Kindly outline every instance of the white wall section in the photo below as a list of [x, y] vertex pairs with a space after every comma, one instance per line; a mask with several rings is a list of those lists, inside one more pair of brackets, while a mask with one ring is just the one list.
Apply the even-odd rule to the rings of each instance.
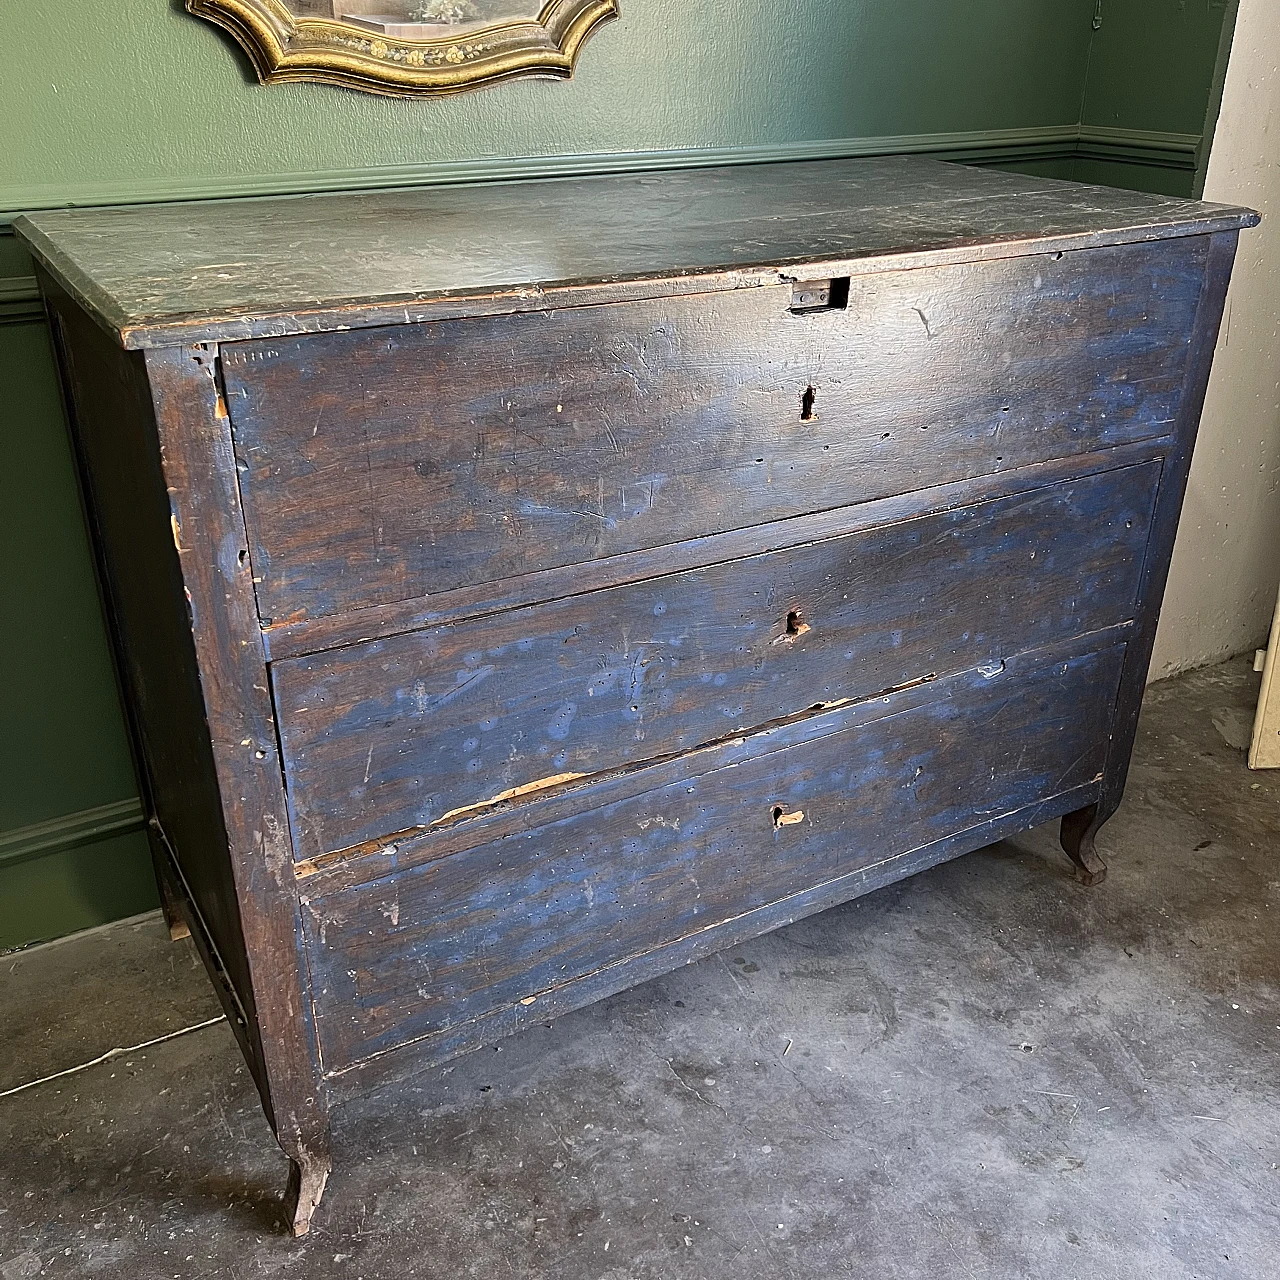
[[1208, 170], [1204, 199], [1250, 206], [1263, 213], [1262, 226], [1242, 232], [1176, 546], [1150, 674], [1152, 680], [1264, 645], [1280, 579], [1280, 21], [1275, 0], [1242, 0]]

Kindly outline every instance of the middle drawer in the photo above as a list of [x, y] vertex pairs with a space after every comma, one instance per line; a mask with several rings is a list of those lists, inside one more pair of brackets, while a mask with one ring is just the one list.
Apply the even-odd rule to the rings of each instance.
[[811, 544], [273, 664], [272, 668], [296, 857], [309, 858], [476, 816], [494, 805], [583, 777], [635, 766], [762, 727], [771, 722], [1125, 621], [1133, 614], [1160, 467], [1152, 461]]

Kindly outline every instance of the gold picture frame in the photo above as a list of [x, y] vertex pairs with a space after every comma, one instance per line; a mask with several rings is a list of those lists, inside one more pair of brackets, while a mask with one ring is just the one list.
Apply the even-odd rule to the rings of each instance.
[[[618, 0], [545, 0], [539, 10], [534, 0], [416, 0], [185, 0], [187, 10], [228, 30], [245, 49], [262, 83], [303, 80], [326, 82], [368, 92], [401, 97], [429, 96], [455, 92], [519, 76], [570, 77], [583, 42], [601, 23], [618, 15]], [[415, 18], [425, 10], [430, 20]], [[518, 12], [523, 7], [537, 14]]]

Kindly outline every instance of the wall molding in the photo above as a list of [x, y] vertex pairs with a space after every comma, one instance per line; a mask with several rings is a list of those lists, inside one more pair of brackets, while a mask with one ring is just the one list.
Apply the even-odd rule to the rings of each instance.
[[0, 277], [0, 325], [25, 322], [44, 318], [44, 311], [34, 274], [8, 277]]
[[146, 822], [140, 800], [133, 798], [83, 810], [40, 823], [0, 832], [0, 872], [9, 866], [37, 858], [46, 857], [108, 838], [143, 830]]
[[6, 231], [17, 213], [41, 209], [292, 195], [430, 185], [445, 185], [665, 169], [904, 154], [927, 154], [969, 163], [992, 164], [1082, 156], [1194, 171], [1200, 136], [1071, 124], [1026, 128], [813, 140], [752, 146], [515, 157], [207, 179], [145, 179], [83, 187], [61, 184], [44, 184], [0, 190], [0, 230]]
[[1075, 154], [1082, 158], [1135, 164], [1195, 172], [1202, 135], [1115, 128], [1087, 125], [1079, 127]]

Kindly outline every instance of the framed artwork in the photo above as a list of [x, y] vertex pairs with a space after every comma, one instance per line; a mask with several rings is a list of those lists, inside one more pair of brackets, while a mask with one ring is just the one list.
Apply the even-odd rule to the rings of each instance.
[[459, 0], [186, 0], [187, 10], [224, 28], [245, 48], [261, 81], [318, 80], [376, 93], [398, 96], [420, 96], [453, 92], [518, 76], [569, 77], [584, 39], [601, 23], [618, 14], [615, 0]]

